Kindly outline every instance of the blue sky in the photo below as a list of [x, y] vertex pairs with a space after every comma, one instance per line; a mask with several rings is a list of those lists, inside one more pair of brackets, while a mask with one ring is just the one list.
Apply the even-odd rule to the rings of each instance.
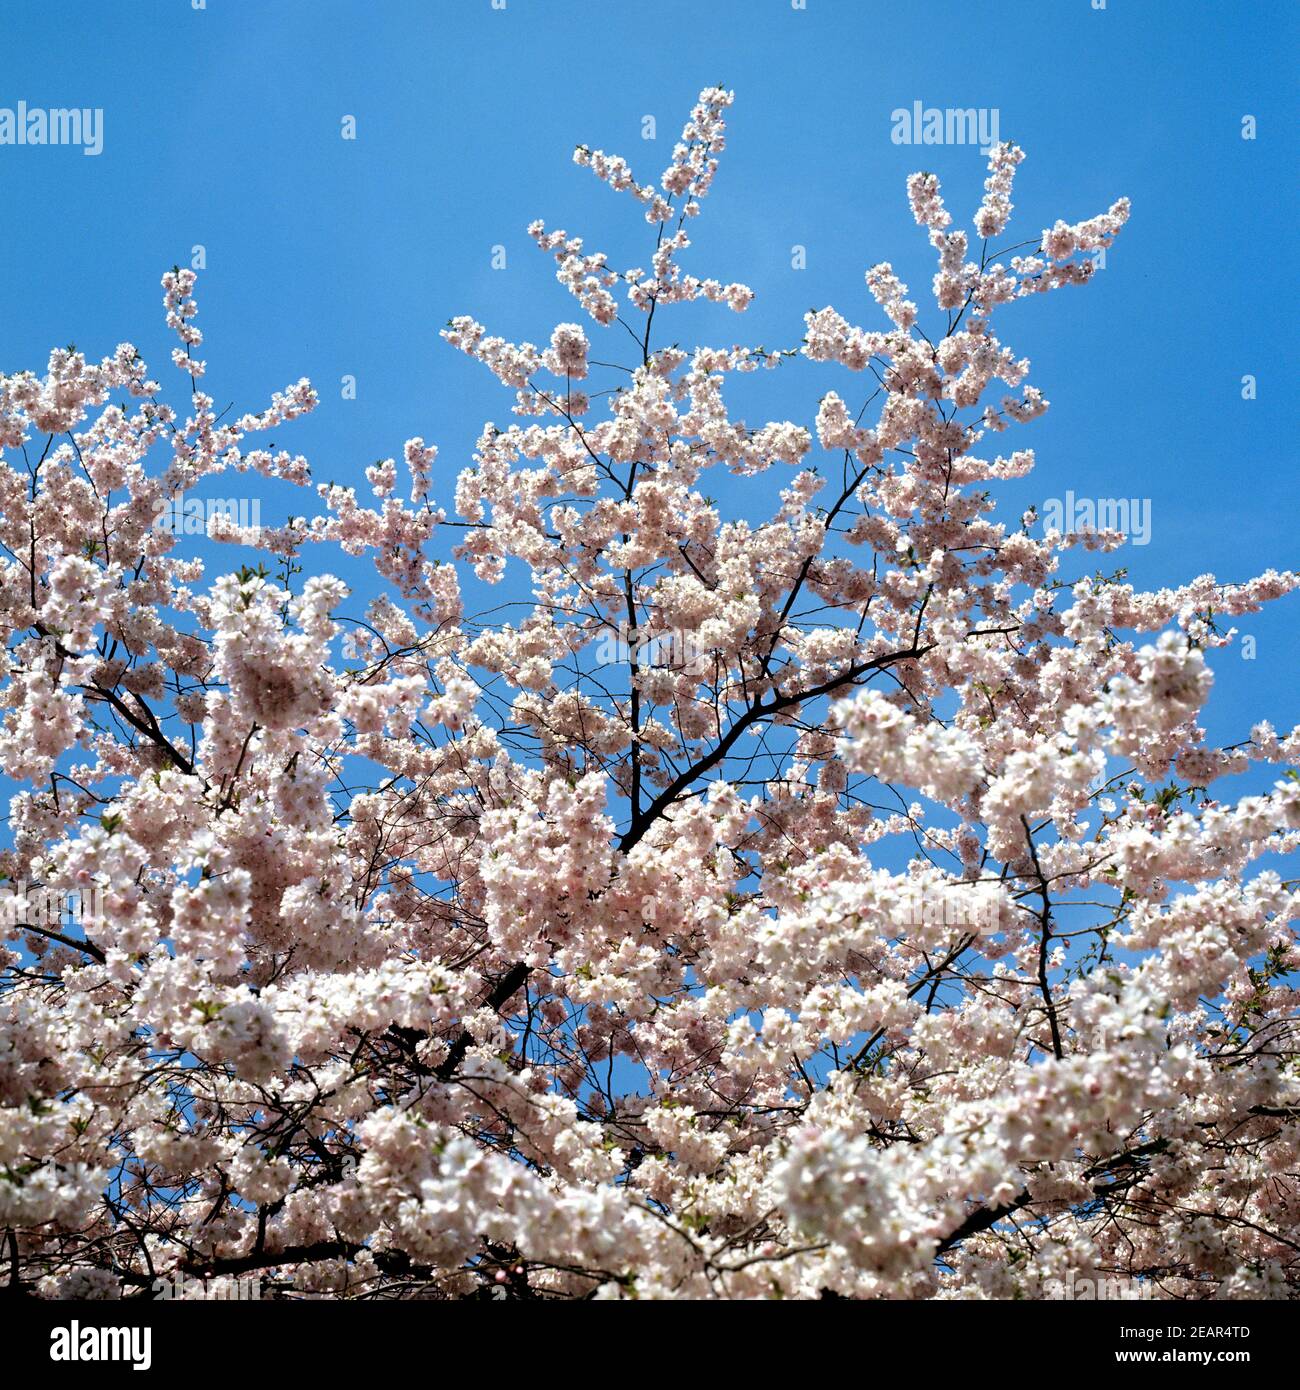
[[[1289, 264], [1296, 143], [1281, 55], [1298, 37], [1294, 6], [1119, 0], [881, 3], [877, 0], [663, 0], [653, 7], [568, 0], [392, 0], [366, 5], [335, 0], [134, 0], [130, 6], [8, 0], [0, 16], [0, 105], [103, 107], [104, 152], [0, 146], [7, 209], [0, 290], [0, 370], [41, 369], [50, 346], [72, 342], [96, 357], [131, 339], [170, 389], [184, 383], [168, 364], [158, 276], [201, 243], [208, 259], [198, 290], [213, 395], [252, 410], [301, 374], [313, 378], [323, 403], [274, 442], [309, 455], [317, 478], [363, 485], [361, 469], [417, 433], [440, 446], [443, 503], [484, 419], [508, 420], [510, 399], [483, 369], [440, 342], [438, 328], [462, 311], [508, 337], [543, 341], [554, 321], [582, 316], [523, 231], [535, 216], [582, 235], [620, 266], [646, 262], [651, 233], [634, 208], [570, 162], [576, 142], [627, 155], [642, 180], [657, 176], [697, 90], [718, 81], [737, 90], [724, 164], [684, 260], [688, 270], [752, 284], [759, 296], [747, 316], [695, 305], [665, 320], [665, 340], [797, 344], [805, 310], [831, 303], [866, 328], [882, 326], [861, 279], [867, 265], [888, 258], [924, 302], [933, 256], [907, 210], [902, 180], [916, 167], [934, 169], [963, 225], [978, 201], [984, 163], [973, 146], [908, 147], [891, 143], [891, 111], [912, 105], [997, 108], [1001, 135], [1026, 147], [1010, 233], [1030, 238], [1059, 215], [1073, 222], [1130, 195], [1134, 216], [1094, 285], [1020, 303], [1001, 316], [1003, 338], [1028, 357], [1053, 410], [1013, 438], [1040, 458], [1033, 478], [1005, 489], [1007, 517], [1063, 493], [1150, 498], [1153, 540], [1119, 557], [1140, 586], [1175, 584], [1208, 570], [1227, 580], [1295, 563], [1295, 453], [1284, 410], [1293, 367]], [[1285, 728], [1299, 721], [1295, 601], [1237, 623], [1258, 639], [1257, 660], [1219, 654], [1210, 733], [1231, 741], [1262, 716]], [[810, 420], [826, 388], [854, 396], [860, 384], [839, 368], [765, 374], [746, 417]], [[301, 497], [267, 492], [263, 521], [303, 508]], [[768, 501], [723, 483], [714, 488], [735, 511]], [[1241, 377], [1257, 376], [1258, 399], [1242, 401]], [[641, 140], [643, 116], [657, 118], [657, 141]], [[340, 399], [343, 375], [357, 378], [357, 399]], [[356, 117], [357, 140], [340, 138], [342, 116]], [[807, 269], [791, 269], [793, 245], [806, 246]], [[1256, 117], [1257, 139], [1240, 138], [1244, 115]], [[505, 247], [506, 269], [491, 269], [493, 247]]]

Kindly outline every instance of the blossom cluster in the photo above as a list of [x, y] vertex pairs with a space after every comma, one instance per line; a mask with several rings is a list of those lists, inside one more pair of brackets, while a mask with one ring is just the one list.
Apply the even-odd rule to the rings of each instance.
[[[1034, 452], [996, 442], [1049, 408], [1024, 359], [993, 331], [1002, 304], [1092, 280], [1092, 254], [1122, 233], [1130, 205], [1045, 230], [1033, 256], [1000, 248], [1024, 152], [996, 144], [971, 235], [956, 226], [932, 172], [908, 180], [909, 206], [937, 256], [930, 312], [884, 261], [865, 270], [864, 326], [823, 305], [784, 349], [655, 341], [668, 309], [703, 298], [745, 310], [753, 291], [690, 272], [686, 226], [716, 184], [732, 93], [706, 89], [658, 181], [639, 181], [623, 158], [579, 146], [577, 163], [645, 209], [654, 248], [623, 272], [567, 231], [530, 229], [588, 319], [515, 344], [461, 315], [444, 335], [512, 392], [514, 417], [449, 468], [420, 436], [345, 484], [315, 484], [307, 459], [259, 441], [317, 404], [304, 379], [242, 416], [218, 412], [204, 387], [193, 272], [164, 276], [164, 306], [188, 400], [175, 407], [129, 343], [96, 362], [69, 348], [0, 383], [0, 772], [13, 783], [0, 875], [22, 890], [95, 902], [93, 916], [11, 915], [0, 943], [0, 1230], [13, 1283], [46, 1297], [111, 1296], [255, 1279], [261, 1297], [1044, 1298], [1077, 1277], [1124, 1279], [1145, 1298], [1257, 1298], [1300, 1290], [1300, 1094], [1295, 881], [1280, 866], [1300, 845], [1300, 736], [1261, 720], [1224, 747], [1209, 741], [1203, 716], [1232, 620], [1296, 589], [1294, 572], [1140, 592], [1118, 575], [1079, 573], [1068, 538], [997, 519], [995, 489], [1032, 471]], [[302, 516], [214, 532], [257, 560], [222, 574], [154, 520], [160, 508], [231, 470], [300, 488]], [[746, 375], [797, 359], [827, 384], [799, 418], [746, 422], [728, 405]], [[708, 492], [710, 469], [747, 478], [748, 519], [729, 517]], [[518, 580], [531, 601], [470, 612], [483, 586]], [[364, 562], [373, 591], [357, 595], [326, 567], [333, 552]]]

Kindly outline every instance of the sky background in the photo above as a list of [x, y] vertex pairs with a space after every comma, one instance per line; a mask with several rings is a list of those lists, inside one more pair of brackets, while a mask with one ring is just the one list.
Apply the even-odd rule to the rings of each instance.
[[[1095, 282], [1000, 310], [1000, 336], [1024, 356], [1053, 409], [997, 442], [1037, 451], [1036, 474], [1004, 489], [1004, 519], [1063, 494], [1150, 499], [1152, 542], [1114, 556], [1141, 588], [1177, 584], [1209, 570], [1226, 581], [1296, 564], [1296, 463], [1286, 384], [1293, 379], [1294, 93], [1281, 58], [1297, 39], [1297, 6], [1152, 0], [885, 3], [881, 0], [662, 0], [657, 4], [492, 0], [206, 0], [135, 0], [129, 5], [6, 0], [0, 13], [0, 105], [103, 107], [104, 151], [0, 146], [7, 217], [0, 247], [0, 371], [42, 370], [50, 347], [72, 342], [94, 358], [132, 340], [179, 404], [185, 382], [169, 364], [158, 277], [205, 247], [198, 292], [209, 391], [246, 411], [305, 374], [322, 394], [317, 413], [276, 433], [275, 445], [308, 454], [316, 479], [365, 486], [362, 469], [418, 433], [440, 447], [438, 500], [446, 505], [484, 420], [509, 421], [510, 393], [437, 336], [449, 317], [466, 312], [506, 338], [544, 342], [556, 320], [586, 319], [524, 232], [534, 217], [583, 236], [618, 267], [647, 263], [653, 235], [637, 208], [570, 162], [576, 142], [626, 155], [641, 181], [657, 178], [699, 88], [719, 82], [737, 91], [722, 168], [683, 260], [688, 271], [753, 285], [758, 299], [743, 318], [711, 305], [676, 310], [658, 341], [798, 345], [805, 310], [830, 304], [867, 329], [885, 326], [861, 279], [868, 265], [890, 259], [925, 309], [934, 256], [908, 212], [903, 181], [917, 167], [938, 172], [957, 224], [968, 226], [984, 179], [984, 160], [973, 145], [918, 148], [891, 143], [891, 112], [902, 106], [996, 108], [1002, 136], [1025, 147], [1007, 241], [1035, 236], [1058, 217], [1077, 222], [1128, 194], [1134, 215]], [[1209, 733], [1232, 742], [1262, 716], [1287, 729], [1300, 721], [1295, 598], [1236, 624], [1257, 639], [1257, 659], [1218, 654]], [[818, 396], [831, 387], [854, 400], [863, 381], [836, 367], [760, 373], [748, 422], [787, 416], [811, 427]], [[762, 513], [784, 474], [709, 484], [731, 511]], [[303, 510], [301, 494], [263, 491], [263, 523]], [[1257, 400], [1242, 400], [1243, 375], [1257, 377]], [[656, 117], [657, 140], [642, 140], [644, 116]], [[343, 376], [356, 378], [356, 400], [341, 398]], [[791, 268], [793, 246], [806, 247], [806, 269]], [[340, 138], [349, 114], [358, 138]]]

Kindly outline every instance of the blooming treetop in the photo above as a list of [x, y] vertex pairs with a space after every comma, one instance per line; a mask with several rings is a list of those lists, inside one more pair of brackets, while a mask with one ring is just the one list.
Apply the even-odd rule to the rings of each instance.
[[[56, 350], [45, 373], [0, 377], [1, 770], [16, 784], [1, 867], [12, 888], [0, 1000], [0, 1243], [12, 1279], [47, 1296], [126, 1294], [156, 1279], [265, 1278], [270, 1288], [350, 1297], [393, 1287], [437, 1297], [1041, 1297], [1072, 1271], [1132, 1277], [1161, 1297], [1263, 1297], [1300, 1284], [1294, 888], [1262, 860], [1300, 842], [1300, 783], [1231, 801], [1211, 794], [1223, 775], [1296, 759], [1300, 739], [1259, 723], [1229, 749], [1210, 746], [1198, 721], [1229, 620], [1295, 588], [1293, 573], [1143, 592], [1077, 565], [1078, 547], [1113, 548], [1118, 535], [1033, 534], [992, 519], [997, 484], [1029, 473], [1034, 455], [1000, 440], [1048, 408], [992, 319], [1010, 301], [1085, 282], [1130, 215], [1128, 203], [1002, 249], [1021, 149], [995, 146], [971, 242], [928, 172], [908, 179], [911, 208], [938, 256], [928, 315], [886, 262], [866, 272], [876, 326], [859, 327], [830, 306], [810, 314], [798, 349], [657, 345], [667, 310], [703, 298], [744, 310], [752, 291], [690, 274], [688, 230], [716, 176], [731, 92], [704, 90], [659, 181], [640, 184], [624, 160], [580, 146], [575, 160], [640, 205], [655, 237], [646, 265], [619, 271], [565, 230], [529, 229], [577, 305], [544, 346], [508, 342], [461, 317], [444, 334], [513, 392], [513, 423], [485, 429], [453, 492], [424, 440], [365, 470], [366, 487], [315, 486], [312, 515], [262, 529], [214, 522], [215, 538], [258, 548], [269, 562], [214, 578], [155, 517], [201, 481], [234, 470], [313, 488], [307, 460], [257, 443], [316, 403], [304, 379], [257, 412], [226, 419], [205, 389], [191, 271], [162, 279], [189, 402], [174, 408], [130, 344], [99, 361]], [[800, 357], [825, 365], [825, 392], [806, 418], [749, 425], [728, 412], [728, 382]], [[467, 615], [460, 590], [466, 568], [485, 581], [526, 574], [535, 600], [518, 625]], [[295, 580], [309, 546], [368, 559], [380, 589], [360, 614], [337, 577]], [[705, 493], [711, 469], [772, 482], [768, 521], [729, 520]], [[34, 890], [92, 905], [76, 922], [22, 912]]]

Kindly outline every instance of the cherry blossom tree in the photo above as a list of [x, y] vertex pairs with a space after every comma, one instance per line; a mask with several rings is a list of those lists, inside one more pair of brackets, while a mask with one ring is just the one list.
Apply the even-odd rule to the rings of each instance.
[[[443, 335], [512, 392], [513, 423], [486, 427], [451, 490], [434, 448], [417, 437], [350, 486], [314, 484], [306, 458], [258, 442], [316, 404], [306, 379], [234, 419], [207, 392], [190, 270], [162, 277], [188, 399], [174, 407], [129, 343], [99, 361], [57, 350], [44, 373], [0, 377], [0, 769], [11, 782], [0, 1015], [0, 1280], [46, 1297], [149, 1296], [159, 1280], [262, 1280], [266, 1294], [430, 1298], [1047, 1298], [1074, 1276], [1123, 1279], [1133, 1296], [1262, 1298], [1300, 1286], [1300, 1137], [1294, 885], [1278, 867], [1300, 840], [1299, 738], [1259, 722], [1230, 747], [1210, 746], [1199, 719], [1231, 620], [1297, 587], [1292, 572], [1142, 592], [1084, 559], [1123, 540], [994, 520], [997, 484], [1029, 474], [1033, 452], [997, 446], [1049, 404], [992, 322], [1010, 301], [1084, 283], [1129, 216], [1129, 202], [1012, 245], [1005, 237], [1021, 149], [996, 145], [971, 236], [955, 226], [933, 173], [908, 179], [910, 206], [938, 259], [926, 316], [887, 262], [866, 271], [876, 327], [821, 308], [787, 348], [664, 346], [669, 310], [702, 299], [745, 310], [751, 289], [690, 274], [688, 229], [715, 181], [731, 92], [704, 90], [658, 183], [639, 183], [624, 159], [579, 146], [575, 161], [639, 206], [653, 238], [647, 266], [619, 270], [564, 229], [529, 228], [578, 305], [542, 346], [506, 341], [464, 316]], [[258, 474], [302, 487], [304, 515], [270, 527], [216, 518], [211, 536], [260, 551], [262, 562], [213, 578], [161, 515], [219, 474]], [[805, 418], [748, 425], [727, 404], [767, 371], [825, 377]], [[530, 596], [517, 622], [469, 614], [462, 589], [504, 582]], [[709, 470], [740, 476], [767, 521], [730, 520], [707, 494]], [[374, 576], [363, 601], [309, 558], [341, 553]], [[1255, 768], [1258, 795], [1213, 795], [1218, 780]]]

